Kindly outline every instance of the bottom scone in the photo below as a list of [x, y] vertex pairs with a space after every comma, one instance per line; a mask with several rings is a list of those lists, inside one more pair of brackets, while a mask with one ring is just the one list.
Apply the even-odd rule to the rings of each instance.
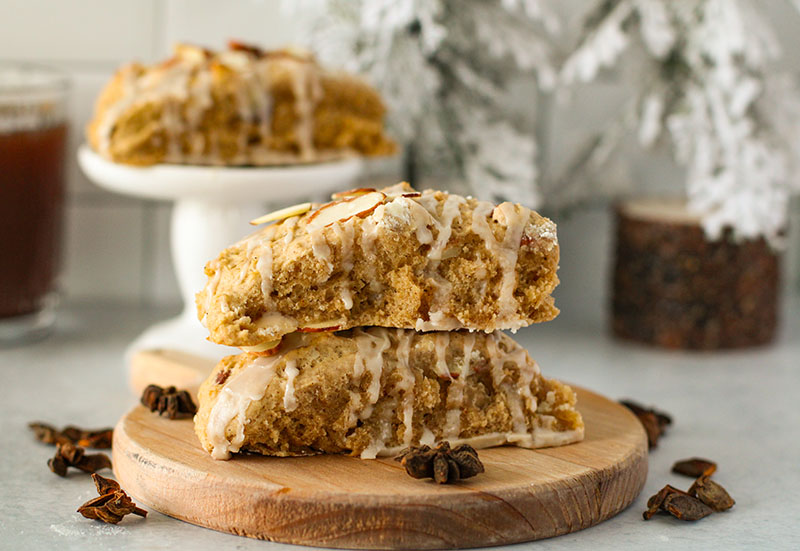
[[451, 444], [468, 443], [477, 448], [510, 444], [530, 448], [564, 445], [582, 440], [584, 427], [572, 389], [563, 383], [542, 377], [538, 367], [523, 348], [503, 333], [432, 332], [426, 333], [397, 329], [371, 328], [332, 333], [294, 333], [284, 338], [279, 351], [271, 356], [244, 354], [224, 358], [200, 388], [195, 430], [203, 446], [217, 459], [229, 459], [231, 452], [246, 451], [278, 456], [306, 455], [320, 453], [347, 453], [365, 458], [395, 454], [407, 446], [448, 440]]

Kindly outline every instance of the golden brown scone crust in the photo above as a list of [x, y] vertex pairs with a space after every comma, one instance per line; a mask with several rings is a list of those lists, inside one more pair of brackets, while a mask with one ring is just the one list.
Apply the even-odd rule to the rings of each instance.
[[[347, 453], [364, 457], [392, 454], [410, 444], [469, 439], [478, 448], [511, 442], [526, 447], [556, 446], [582, 440], [584, 423], [575, 407], [576, 395], [563, 383], [543, 378], [526, 351], [503, 333], [418, 333], [414, 331], [372, 328], [344, 332], [294, 335], [284, 340], [283, 349], [276, 357], [262, 358], [248, 354], [225, 357], [200, 388], [195, 430], [204, 448], [220, 460], [239, 450], [279, 456], [321, 453]], [[258, 380], [253, 373], [266, 369], [272, 370], [270, 378]], [[243, 392], [255, 399], [237, 403]], [[287, 372], [293, 372], [292, 382], [287, 385]], [[373, 387], [373, 375], [380, 384]]]
[[[422, 331], [467, 329], [485, 331], [517, 328], [554, 318], [558, 313], [551, 294], [556, 285], [559, 254], [555, 224], [535, 212], [509, 203], [498, 206], [437, 191], [424, 191], [420, 197], [402, 197], [413, 191], [406, 183], [384, 189], [388, 199], [370, 214], [310, 231], [306, 226], [314, 211], [284, 220], [225, 250], [204, 268], [210, 282], [197, 296], [198, 315], [209, 330], [212, 342], [235, 346], [251, 346], [276, 339], [300, 328], [321, 324], [341, 329], [370, 326], [416, 329]], [[438, 259], [430, 258], [434, 248], [439, 250]]]
[[114, 162], [136, 165], [167, 163], [210, 165], [267, 165], [315, 162], [355, 155], [385, 155], [395, 152], [395, 144], [384, 133], [384, 105], [375, 90], [355, 76], [323, 70], [309, 55], [284, 50], [264, 52], [252, 47], [241, 47], [217, 53], [192, 46], [178, 44], [174, 57], [156, 65], [130, 64], [120, 68], [98, 97], [93, 118], [87, 128], [87, 138], [93, 149]]

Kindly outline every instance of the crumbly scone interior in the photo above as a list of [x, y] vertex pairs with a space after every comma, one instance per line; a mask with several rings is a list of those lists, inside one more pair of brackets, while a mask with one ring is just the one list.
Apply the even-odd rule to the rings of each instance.
[[132, 63], [120, 69], [98, 97], [94, 117], [87, 129], [88, 141], [99, 154], [116, 162], [139, 165], [166, 163], [209, 165], [267, 165], [325, 161], [353, 155], [382, 155], [394, 153], [395, 145], [384, 133], [384, 107], [377, 93], [356, 77], [323, 70], [309, 54], [291, 50], [262, 51], [257, 48], [235, 44], [231, 49], [215, 52], [188, 45], [178, 45], [172, 58], [153, 66]]
[[583, 439], [583, 421], [574, 406], [576, 398], [569, 386], [542, 377], [538, 367], [523, 348], [501, 332], [491, 334], [460, 332], [419, 333], [411, 330], [370, 328], [335, 333], [293, 334], [284, 339], [279, 353], [271, 356], [244, 354], [225, 358], [201, 387], [195, 429], [204, 447], [218, 460], [243, 450], [281, 456], [320, 453], [348, 453], [366, 458], [394, 454], [408, 445], [448, 440], [452, 443], [467, 442], [478, 448], [508, 444], [531, 448], [562, 445]]
[[209, 330], [211, 341], [232, 346], [252, 346], [279, 339], [283, 335], [297, 330], [344, 329], [362, 326], [399, 327], [422, 331], [519, 329], [532, 323], [550, 320], [558, 315], [551, 294], [557, 284], [558, 248], [555, 224], [527, 208], [510, 203], [498, 205], [433, 190], [418, 193], [405, 183], [381, 190], [386, 198], [369, 212], [316, 228], [309, 221], [317, 210], [290, 217], [269, 226], [227, 249], [205, 267], [209, 282], [197, 296], [198, 314]]

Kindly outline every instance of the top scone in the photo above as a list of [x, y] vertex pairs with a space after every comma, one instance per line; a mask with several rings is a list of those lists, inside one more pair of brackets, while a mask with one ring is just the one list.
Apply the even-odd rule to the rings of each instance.
[[272, 165], [324, 161], [352, 155], [379, 155], [392, 153], [396, 147], [384, 133], [384, 106], [377, 92], [354, 76], [324, 70], [307, 54], [287, 50], [267, 51], [233, 42], [229, 50], [216, 53], [195, 46], [178, 45], [172, 58], [151, 67], [135, 63], [122, 67], [107, 85], [98, 98], [93, 119], [87, 128], [88, 140], [94, 150], [114, 162], [137, 165], [164, 163], [211, 165]]
[[223, 251], [204, 268], [209, 280], [204, 290], [197, 294], [198, 315], [209, 330], [211, 341], [262, 353], [279, 344], [281, 336], [296, 331], [343, 330], [364, 325], [434, 331], [465, 329], [489, 332], [500, 329], [514, 330], [532, 323], [550, 320], [558, 315], [551, 294], [558, 282], [556, 274], [559, 256], [555, 223], [526, 208], [513, 203], [494, 204], [434, 190], [418, 193], [405, 183], [378, 191], [365, 189], [335, 195], [335, 201], [320, 206], [305, 204], [276, 215], [284, 218]]

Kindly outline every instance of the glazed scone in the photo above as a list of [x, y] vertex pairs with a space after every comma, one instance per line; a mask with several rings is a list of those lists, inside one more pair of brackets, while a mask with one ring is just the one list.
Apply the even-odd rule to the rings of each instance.
[[393, 153], [396, 145], [384, 134], [384, 105], [376, 91], [355, 76], [323, 70], [309, 54], [289, 50], [266, 51], [232, 42], [229, 50], [216, 53], [195, 46], [178, 45], [172, 58], [151, 67], [135, 63], [121, 67], [97, 99], [94, 116], [87, 129], [88, 141], [94, 150], [114, 162], [137, 165], [164, 163], [208, 165], [273, 165], [323, 161], [354, 155], [381, 155]]
[[555, 223], [526, 208], [512, 203], [494, 204], [437, 191], [414, 192], [406, 183], [379, 191], [357, 190], [353, 195], [277, 222], [223, 251], [218, 258], [206, 264], [207, 285], [197, 296], [198, 315], [208, 329], [213, 342], [234, 346], [264, 345], [296, 330], [328, 330], [372, 326], [414, 329], [419, 331], [515, 329], [554, 318], [558, 313], [551, 294], [556, 285], [559, 254]]
[[584, 428], [573, 391], [561, 382], [544, 378], [525, 350], [503, 333], [436, 332], [424, 333], [399, 329], [361, 328], [345, 332], [289, 335], [284, 339], [279, 352], [271, 356], [244, 354], [224, 358], [200, 388], [195, 430], [203, 446], [216, 459], [228, 459], [231, 453], [247, 451], [276, 456], [305, 455], [319, 453], [346, 453], [364, 458], [395, 454], [406, 446], [448, 440], [452, 444], [467, 442], [477, 448], [509, 444], [530, 448], [556, 446], [582, 441]]

